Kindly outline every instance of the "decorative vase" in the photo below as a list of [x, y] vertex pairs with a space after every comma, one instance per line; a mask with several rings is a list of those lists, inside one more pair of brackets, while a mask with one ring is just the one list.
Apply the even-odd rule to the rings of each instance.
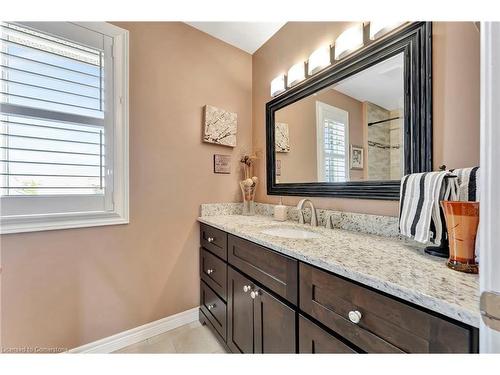
[[242, 192], [243, 200], [243, 205], [242, 214], [247, 216], [254, 215], [255, 213], [254, 201], [257, 182], [253, 182], [253, 185], [246, 184], [247, 179], [243, 181], [240, 181], [240, 187]]
[[444, 213], [447, 227], [450, 250], [450, 254], [447, 264], [448, 267], [458, 271], [469, 273], [478, 273], [478, 265], [475, 260], [475, 245], [479, 220], [479, 202], [442, 201], [441, 203]]

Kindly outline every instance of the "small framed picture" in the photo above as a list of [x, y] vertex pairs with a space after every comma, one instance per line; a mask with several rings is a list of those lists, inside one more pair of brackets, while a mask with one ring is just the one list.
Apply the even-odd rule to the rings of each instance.
[[363, 147], [354, 145], [350, 145], [350, 160], [351, 164], [350, 168], [354, 170], [360, 170], [364, 168], [364, 151]]
[[214, 173], [219, 174], [230, 174], [231, 170], [231, 156], [229, 155], [214, 154]]

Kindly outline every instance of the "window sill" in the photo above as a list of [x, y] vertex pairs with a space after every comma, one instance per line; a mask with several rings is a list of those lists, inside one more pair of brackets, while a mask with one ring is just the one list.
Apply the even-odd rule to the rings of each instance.
[[20, 233], [78, 228], [112, 225], [129, 224], [128, 214], [123, 215], [113, 212], [90, 212], [88, 213], [75, 213], [63, 214], [41, 215], [32, 215], [12, 217], [5, 217], [0, 220], [0, 234], [7, 234]]

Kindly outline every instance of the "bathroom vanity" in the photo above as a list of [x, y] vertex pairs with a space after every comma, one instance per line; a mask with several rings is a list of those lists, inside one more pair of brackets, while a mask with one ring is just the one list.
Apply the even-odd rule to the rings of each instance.
[[[278, 223], [265, 216], [216, 215], [200, 217], [200, 274], [201, 280], [200, 321], [209, 327], [229, 352], [237, 353], [478, 353], [478, 277], [448, 270], [441, 259], [425, 255], [418, 249], [398, 239], [337, 229], [314, 228], [292, 222]], [[310, 232], [310, 238], [288, 238], [270, 234], [274, 228], [291, 233]]]

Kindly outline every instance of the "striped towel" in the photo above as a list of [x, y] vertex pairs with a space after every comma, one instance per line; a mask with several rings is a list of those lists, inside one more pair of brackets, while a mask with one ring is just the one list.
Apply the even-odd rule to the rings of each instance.
[[442, 172], [431, 172], [411, 174], [403, 177], [401, 181], [401, 192], [399, 212], [399, 223], [400, 233], [405, 236], [412, 238], [418, 242], [427, 243], [431, 241], [439, 245], [444, 235], [443, 227], [444, 219], [440, 207], [440, 200], [456, 199], [457, 193], [458, 183], [456, 178], [444, 178], [452, 174], [446, 170]]
[[479, 167], [473, 167], [469, 168], [455, 169], [448, 170], [458, 177], [458, 185], [459, 183], [458, 192], [458, 201], [479, 201]]

